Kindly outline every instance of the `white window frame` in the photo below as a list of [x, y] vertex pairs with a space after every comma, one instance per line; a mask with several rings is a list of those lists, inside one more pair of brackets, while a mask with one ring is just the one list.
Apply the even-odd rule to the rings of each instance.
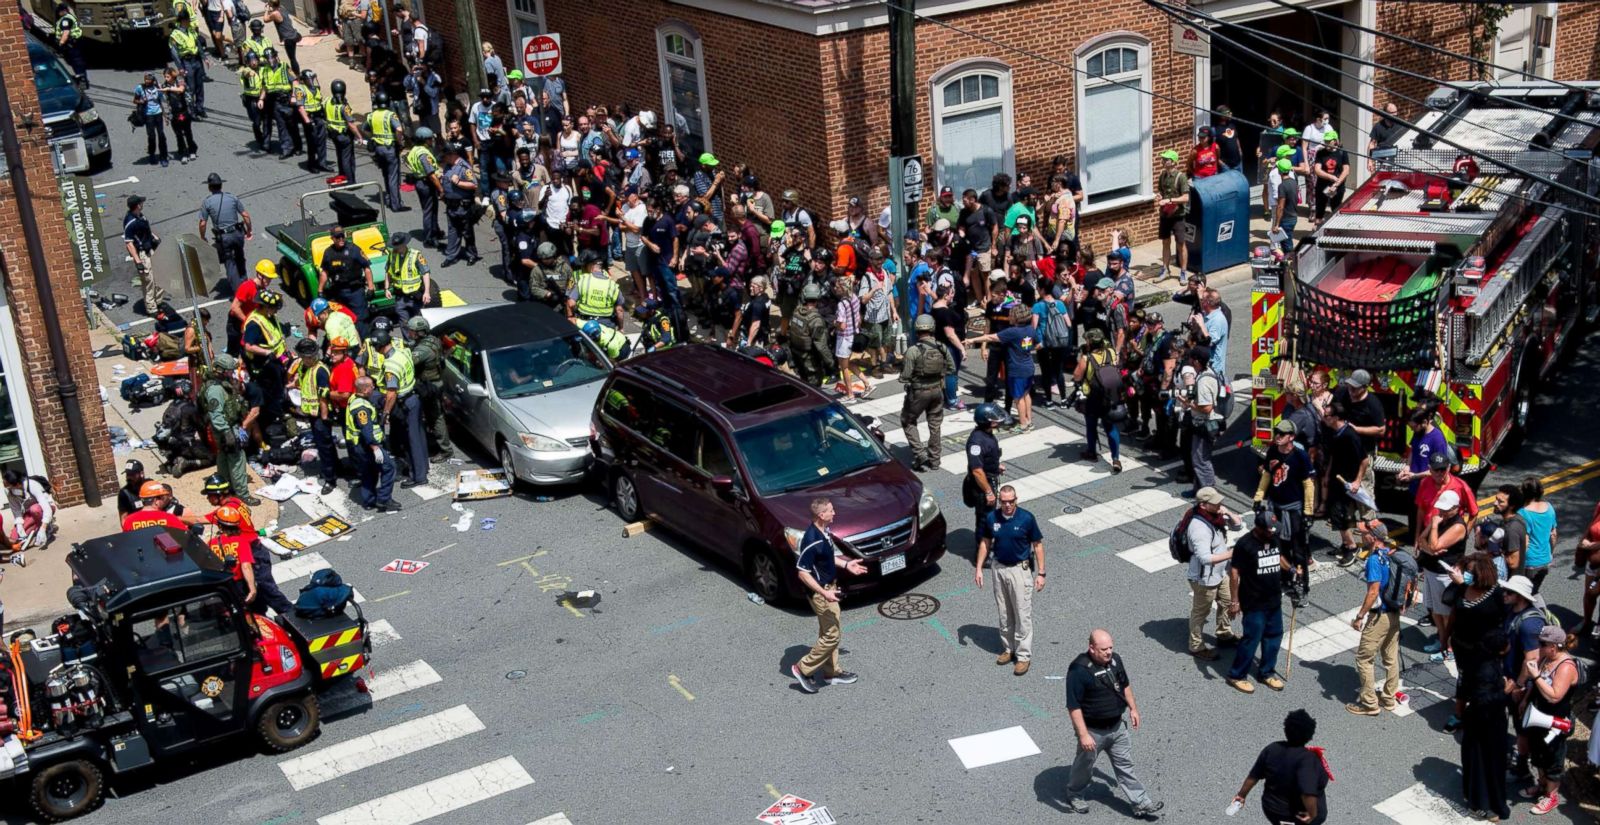
[[4, 290], [0, 290], [0, 357], [4, 364], [4, 378], [10, 397], [9, 401], [21, 450], [21, 458], [28, 473], [49, 476], [49, 468], [45, 459], [35, 421], [26, 365], [22, 357], [21, 343], [18, 339], [11, 307], [4, 294]]
[[[521, 68], [521, 39], [517, 21], [531, 22], [541, 33], [546, 33], [544, 0], [529, 0], [535, 11], [531, 15], [517, 8], [516, 0], [506, 0], [508, 19], [508, 35], [511, 40], [508, 50], [501, 56], [507, 71]], [[474, 49], [481, 63], [481, 53]]]
[[[944, 140], [944, 121], [946, 117], [994, 108], [1001, 108], [1003, 141], [1002, 152], [1002, 171], [1016, 179], [1014, 135], [1012, 69], [1008, 64], [993, 58], [980, 57], [958, 61], [945, 67], [933, 75], [929, 83], [929, 95], [936, 177], [941, 177], [943, 168], [939, 153]], [[947, 107], [943, 99], [943, 90], [946, 85], [972, 75], [997, 76], [999, 84], [998, 102], [983, 101]], [[987, 181], [975, 188], [981, 193], [987, 188]], [[940, 178], [936, 184], [942, 186], [947, 184]]]
[[[1133, 32], [1119, 31], [1099, 36], [1084, 43], [1075, 52], [1076, 77], [1075, 90], [1077, 172], [1085, 187], [1082, 214], [1091, 214], [1149, 201], [1153, 197], [1152, 164], [1153, 147], [1152, 136], [1152, 106], [1149, 92], [1153, 91], [1151, 68], [1152, 47], [1149, 40]], [[1139, 192], [1098, 201], [1089, 190], [1091, 183], [1087, 178], [1086, 156], [1083, 138], [1086, 91], [1113, 81], [1127, 84], [1137, 81], [1142, 91], [1139, 124], [1141, 139], [1140, 160], [1141, 168]], [[1132, 49], [1139, 54], [1139, 69], [1135, 72], [1125, 72], [1106, 79], [1087, 77], [1089, 59], [1099, 53], [1112, 48]]]
[[[656, 30], [656, 40], [658, 48], [658, 73], [660, 80], [662, 96], [662, 123], [676, 123], [670, 119], [675, 112], [672, 100], [672, 93], [669, 67], [673, 64], [691, 67], [695, 70], [698, 81], [698, 93], [702, 108], [703, 120], [701, 124], [704, 152], [714, 153], [711, 123], [712, 119], [707, 90], [707, 77], [703, 41], [697, 31], [684, 22], [674, 20], [662, 24]], [[690, 60], [670, 53], [667, 48], [668, 35], [678, 35], [693, 45], [694, 59]]]

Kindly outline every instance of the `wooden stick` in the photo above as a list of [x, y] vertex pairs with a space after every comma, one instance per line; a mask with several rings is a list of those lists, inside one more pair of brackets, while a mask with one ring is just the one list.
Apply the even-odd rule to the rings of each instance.
[[1298, 605], [1293, 605], [1291, 612], [1291, 620], [1286, 653], [1287, 661], [1285, 676], [1286, 680], [1292, 677], [1293, 661], [1293, 657], [1292, 653], [1293, 647], [1294, 632], [1296, 624]]

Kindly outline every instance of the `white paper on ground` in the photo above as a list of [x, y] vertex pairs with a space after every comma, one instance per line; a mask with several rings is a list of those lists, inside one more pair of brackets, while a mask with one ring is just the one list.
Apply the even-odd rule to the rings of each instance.
[[948, 740], [964, 767], [969, 770], [975, 768], [1040, 754], [1041, 750], [1021, 725], [991, 732]]
[[273, 484], [256, 491], [262, 496], [278, 502], [286, 501], [302, 491], [299, 479], [291, 475], [284, 474]]

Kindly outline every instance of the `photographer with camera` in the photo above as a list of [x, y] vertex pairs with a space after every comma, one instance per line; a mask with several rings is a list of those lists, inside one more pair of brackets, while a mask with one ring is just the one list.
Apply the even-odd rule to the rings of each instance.
[[1116, 350], [1110, 346], [1105, 334], [1096, 326], [1086, 330], [1073, 378], [1080, 391], [1073, 396], [1082, 400], [1080, 407], [1085, 419], [1086, 447], [1079, 455], [1083, 460], [1098, 462], [1099, 430], [1104, 429], [1110, 449], [1112, 473], [1120, 473], [1122, 469], [1120, 458], [1120, 422], [1128, 417], [1122, 370]]
[[1220, 375], [1209, 366], [1214, 356], [1206, 346], [1195, 346], [1188, 351], [1185, 362], [1197, 372], [1194, 386], [1178, 396], [1180, 404], [1186, 414], [1185, 436], [1188, 440], [1188, 453], [1192, 479], [1195, 489], [1214, 486], [1216, 478], [1212, 462], [1212, 453], [1215, 441], [1226, 425], [1223, 393], [1224, 383]]

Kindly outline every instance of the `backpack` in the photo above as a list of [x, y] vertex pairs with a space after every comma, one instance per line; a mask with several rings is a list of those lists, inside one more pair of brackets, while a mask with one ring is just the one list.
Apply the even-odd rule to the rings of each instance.
[[1047, 300], [1045, 317], [1041, 327], [1042, 342], [1046, 348], [1071, 348], [1071, 328], [1065, 314], [1061, 311], [1059, 302], [1055, 300]]
[[1224, 424], [1231, 415], [1233, 408], [1233, 394], [1228, 383], [1222, 380], [1220, 376], [1208, 368], [1196, 379], [1196, 387], [1198, 387], [1198, 381], [1208, 376], [1217, 382], [1218, 386], [1217, 396], [1214, 408], [1215, 412], [1220, 416]]
[[1160, 376], [1162, 369], [1162, 362], [1156, 355], [1171, 339], [1173, 333], [1169, 331], [1163, 331], [1161, 335], [1151, 342], [1139, 367], [1140, 375], [1148, 379]]
[[1094, 391], [1094, 400], [1106, 411], [1120, 404], [1123, 390], [1123, 379], [1121, 369], [1115, 356], [1103, 364], [1096, 364], [1094, 354], [1089, 354], [1090, 363], [1095, 366], [1090, 376], [1091, 386]]
[[1177, 562], [1183, 564], [1188, 564], [1193, 557], [1193, 550], [1187, 538], [1187, 534], [1190, 524], [1198, 514], [1198, 506], [1192, 506], [1184, 513], [1169, 535], [1168, 547], [1170, 556]]
[[353, 588], [343, 582], [341, 577], [332, 569], [326, 568], [316, 571], [312, 574], [307, 585], [302, 587], [295, 604], [296, 615], [309, 618], [320, 618], [343, 614], [344, 608], [353, 595]]
[[1561, 625], [1553, 613], [1548, 607], [1541, 607], [1537, 605], [1533, 605], [1513, 617], [1510, 633], [1515, 643], [1515, 638], [1520, 634], [1521, 626], [1528, 617], [1537, 615], [1541, 617], [1546, 625], [1560, 627]]
[[1386, 610], [1397, 612], [1405, 609], [1405, 595], [1410, 587], [1414, 586], [1419, 574], [1417, 561], [1409, 552], [1402, 549], [1394, 549], [1388, 556], [1388, 580], [1380, 590], [1379, 597]]

